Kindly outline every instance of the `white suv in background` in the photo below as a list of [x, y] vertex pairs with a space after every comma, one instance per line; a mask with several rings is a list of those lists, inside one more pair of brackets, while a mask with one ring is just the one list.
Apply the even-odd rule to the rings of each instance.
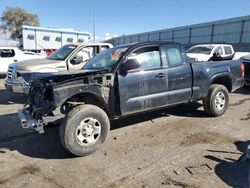
[[0, 75], [5, 75], [7, 72], [9, 65], [12, 63], [19, 61], [31, 59], [41, 59], [46, 57], [46, 53], [45, 55], [40, 55], [33, 53], [24, 52], [15, 47], [0, 47]]
[[219, 44], [203, 44], [201, 45], [195, 45], [188, 49], [187, 51], [187, 55], [188, 57], [196, 60], [197, 61], [209, 61], [214, 60], [212, 59], [216, 57], [214, 56], [220, 57], [221, 60], [232, 60], [235, 54], [234, 50], [232, 46], [233, 45]]

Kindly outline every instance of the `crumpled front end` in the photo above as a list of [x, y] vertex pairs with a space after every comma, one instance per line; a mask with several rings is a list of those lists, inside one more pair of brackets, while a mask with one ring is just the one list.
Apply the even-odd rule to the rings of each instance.
[[38, 81], [33, 81], [31, 85], [30, 92], [26, 104], [25, 104], [23, 109], [19, 109], [18, 112], [19, 118], [21, 122], [23, 128], [31, 128], [36, 130], [40, 133], [44, 132], [43, 128], [47, 123], [46, 119], [45, 121], [46, 116], [48, 116], [52, 114], [53, 110], [55, 110], [55, 108], [52, 101], [53, 101], [53, 93], [52, 93], [50, 88], [51, 86], [45, 83]]

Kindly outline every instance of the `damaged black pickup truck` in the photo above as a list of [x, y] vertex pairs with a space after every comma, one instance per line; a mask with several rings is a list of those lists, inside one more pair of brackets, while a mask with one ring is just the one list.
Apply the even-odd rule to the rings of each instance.
[[[110, 120], [121, 118], [126, 116], [157, 109], [168, 107], [175, 105], [199, 100], [203, 100], [204, 110], [210, 116], [220, 116], [227, 110], [229, 99], [228, 93], [234, 91], [239, 88], [244, 84], [244, 65], [239, 61], [230, 61], [194, 63], [189, 62], [184, 49], [179, 43], [167, 42], [147, 42], [143, 43], [129, 44], [112, 48], [105, 51], [95, 57], [84, 66], [81, 71], [76, 72], [54, 73], [42, 74], [37, 73], [32, 75], [30, 92], [28, 101], [24, 108], [18, 111], [23, 128], [36, 128], [40, 133], [44, 131], [43, 127], [47, 124], [46, 118], [52, 116], [55, 111], [60, 109], [61, 114], [65, 115], [60, 126], [60, 138], [63, 145], [68, 151], [77, 156], [83, 156], [93, 152], [98, 149], [105, 140], [110, 129]], [[22, 74], [24, 78], [28, 79], [29, 75]]]

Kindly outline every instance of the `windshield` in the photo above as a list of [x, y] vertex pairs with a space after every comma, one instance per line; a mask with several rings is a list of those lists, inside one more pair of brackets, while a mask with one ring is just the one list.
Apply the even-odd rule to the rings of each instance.
[[119, 59], [123, 54], [124, 52], [127, 48], [121, 47], [117, 47], [115, 48], [111, 48], [104, 51], [99, 54], [89, 61], [82, 69], [110, 69]]
[[198, 47], [193, 47], [188, 50], [187, 53], [193, 53], [204, 54], [209, 55], [211, 52], [213, 48], [212, 46], [196, 46]]
[[69, 55], [77, 46], [75, 45], [67, 45], [63, 46], [57, 50], [48, 57], [48, 59], [54, 60], [58, 60], [62, 61], [66, 59]]

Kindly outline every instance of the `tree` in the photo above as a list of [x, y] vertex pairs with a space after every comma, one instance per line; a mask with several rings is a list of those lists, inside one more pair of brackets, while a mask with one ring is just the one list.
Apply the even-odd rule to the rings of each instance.
[[15, 40], [18, 38], [19, 30], [21, 29], [22, 25], [39, 26], [40, 26], [38, 15], [29, 13], [24, 10], [17, 7], [7, 7], [5, 11], [2, 13], [2, 17], [0, 18], [2, 23], [0, 27], [1, 28], [9, 29], [7, 30], [11, 33], [10, 38], [14, 40]]

